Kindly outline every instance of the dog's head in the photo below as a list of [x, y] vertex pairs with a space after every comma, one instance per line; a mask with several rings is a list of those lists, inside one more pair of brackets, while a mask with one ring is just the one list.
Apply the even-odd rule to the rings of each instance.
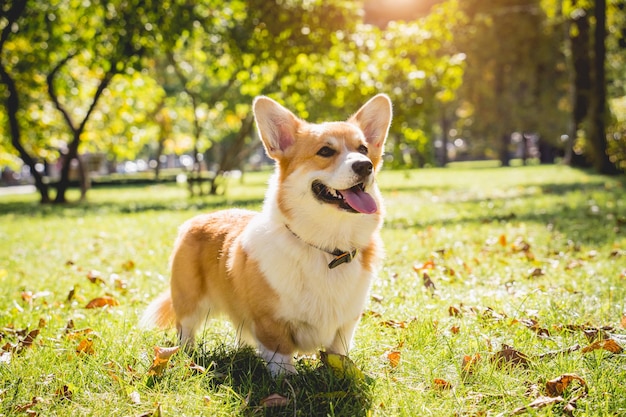
[[296, 117], [293, 113], [268, 97], [256, 97], [253, 108], [258, 130], [267, 154], [277, 162], [279, 179], [281, 186], [279, 193], [289, 193], [288, 197], [278, 195], [280, 201], [289, 201], [280, 207], [287, 216], [296, 206], [300, 207], [310, 199], [328, 209], [349, 213], [375, 214], [380, 211], [379, 195], [374, 183], [374, 175], [381, 166], [384, 146], [392, 116], [391, 102], [385, 94], [379, 94], [371, 99], [345, 122], [329, 122], [318, 124], [309, 123]]

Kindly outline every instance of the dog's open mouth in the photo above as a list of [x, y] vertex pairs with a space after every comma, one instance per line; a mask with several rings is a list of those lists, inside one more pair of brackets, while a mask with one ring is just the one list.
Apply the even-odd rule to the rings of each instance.
[[371, 214], [377, 212], [377, 205], [373, 197], [365, 191], [364, 184], [360, 183], [348, 189], [342, 190], [337, 190], [327, 186], [319, 181], [314, 181], [312, 185], [312, 191], [317, 199], [325, 203], [337, 205], [340, 209], [355, 213]]

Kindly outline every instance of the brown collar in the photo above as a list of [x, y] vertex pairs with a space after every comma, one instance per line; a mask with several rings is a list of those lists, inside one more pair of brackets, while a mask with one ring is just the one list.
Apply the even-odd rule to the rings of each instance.
[[294, 232], [291, 229], [286, 223], [285, 227], [296, 237], [305, 243], [312, 247], [329, 254], [335, 257], [328, 265], [328, 269], [333, 269], [338, 266], [345, 263], [350, 263], [356, 256], [359, 251], [355, 248], [350, 251], [344, 251], [340, 249], [336, 248], [331, 251], [305, 241], [299, 236]]

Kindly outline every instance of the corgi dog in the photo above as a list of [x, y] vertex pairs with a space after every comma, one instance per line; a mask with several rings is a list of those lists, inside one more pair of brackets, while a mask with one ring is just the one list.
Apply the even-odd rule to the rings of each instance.
[[275, 172], [271, 178], [261, 213], [239, 209], [229, 209], [196, 216], [181, 226], [170, 261], [171, 287], [149, 305], [142, 319], [144, 328], [176, 326], [180, 343], [193, 348], [195, 331], [210, 317], [224, 314], [237, 330], [239, 340], [257, 347], [271, 374], [296, 373], [292, 358], [297, 353], [309, 353], [321, 349], [346, 356], [368, 295], [368, 290], [382, 259], [382, 245], [379, 235], [384, 213], [383, 202], [375, 177], [381, 166], [384, 147], [392, 116], [391, 100], [385, 95], [379, 94], [372, 98], [346, 121], [317, 124], [306, 122], [272, 99], [262, 96], [254, 99], [253, 110], [258, 132], [268, 156], [275, 161]]

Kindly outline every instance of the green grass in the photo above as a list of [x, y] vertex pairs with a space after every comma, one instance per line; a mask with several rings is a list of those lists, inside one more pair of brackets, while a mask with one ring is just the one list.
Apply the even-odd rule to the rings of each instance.
[[[167, 261], [178, 225], [198, 213], [231, 206], [261, 207], [267, 173], [246, 174], [243, 183], [231, 182], [226, 197], [189, 198], [185, 189], [170, 185], [92, 189], [88, 202], [60, 207], [39, 207], [36, 196], [0, 196], [0, 353], [7, 350], [0, 359], [0, 415], [91, 416], [136, 416], [257, 415], [489, 416], [506, 415], [545, 394], [545, 382], [565, 374], [576, 374], [586, 382], [586, 392], [574, 383], [562, 394], [564, 402], [529, 411], [529, 415], [562, 416], [567, 402], [582, 394], [575, 404], [574, 416], [622, 415], [626, 414], [626, 355], [603, 350], [563, 352], [574, 345], [589, 346], [594, 328], [626, 347], [624, 312], [626, 305], [626, 190], [623, 178], [607, 178], [559, 166], [500, 168], [458, 166], [448, 169], [384, 172], [380, 179], [388, 212], [383, 233], [387, 255], [349, 356], [369, 378], [342, 379], [314, 357], [298, 359], [299, 376], [271, 380], [251, 350], [236, 348], [234, 332], [226, 322], [214, 321], [203, 331], [203, 343], [193, 358], [181, 352], [174, 354], [166, 371], [156, 379], [147, 375], [153, 356], [153, 346], [173, 345], [175, 332], [143, 332], [136, 328], [137, 319], [151, 298], [167, 287]], [[493, 359], [505, 344], [526, 355], [526, 364], [498, 363]], [[89, 299], [110, 295], [121, 305], [109, 308], [85, 309]], [[274, 392], [291, 399], [288, 405], [263, 409], [261, 400]], [[41, 329], [31, 347], [24, 347], [22, 330]], [[76, 353], [82, 340], [89, 340], [92, 353]], [[424, 287], [423, 272], [429, 275], [435, 289]], [[465, 368], [463, 358], [480, 358]], [[392, 367], [389, 351], [400, 361]], [[206, 372], [197, 371], [192, 362], [206, 367]], [[75, 333], [65, 331], [71, 319]], [[442, 388], [438, 380], [446, 381], [451, 388]], [[92, 283], [87, 276], [102, 278]]]

